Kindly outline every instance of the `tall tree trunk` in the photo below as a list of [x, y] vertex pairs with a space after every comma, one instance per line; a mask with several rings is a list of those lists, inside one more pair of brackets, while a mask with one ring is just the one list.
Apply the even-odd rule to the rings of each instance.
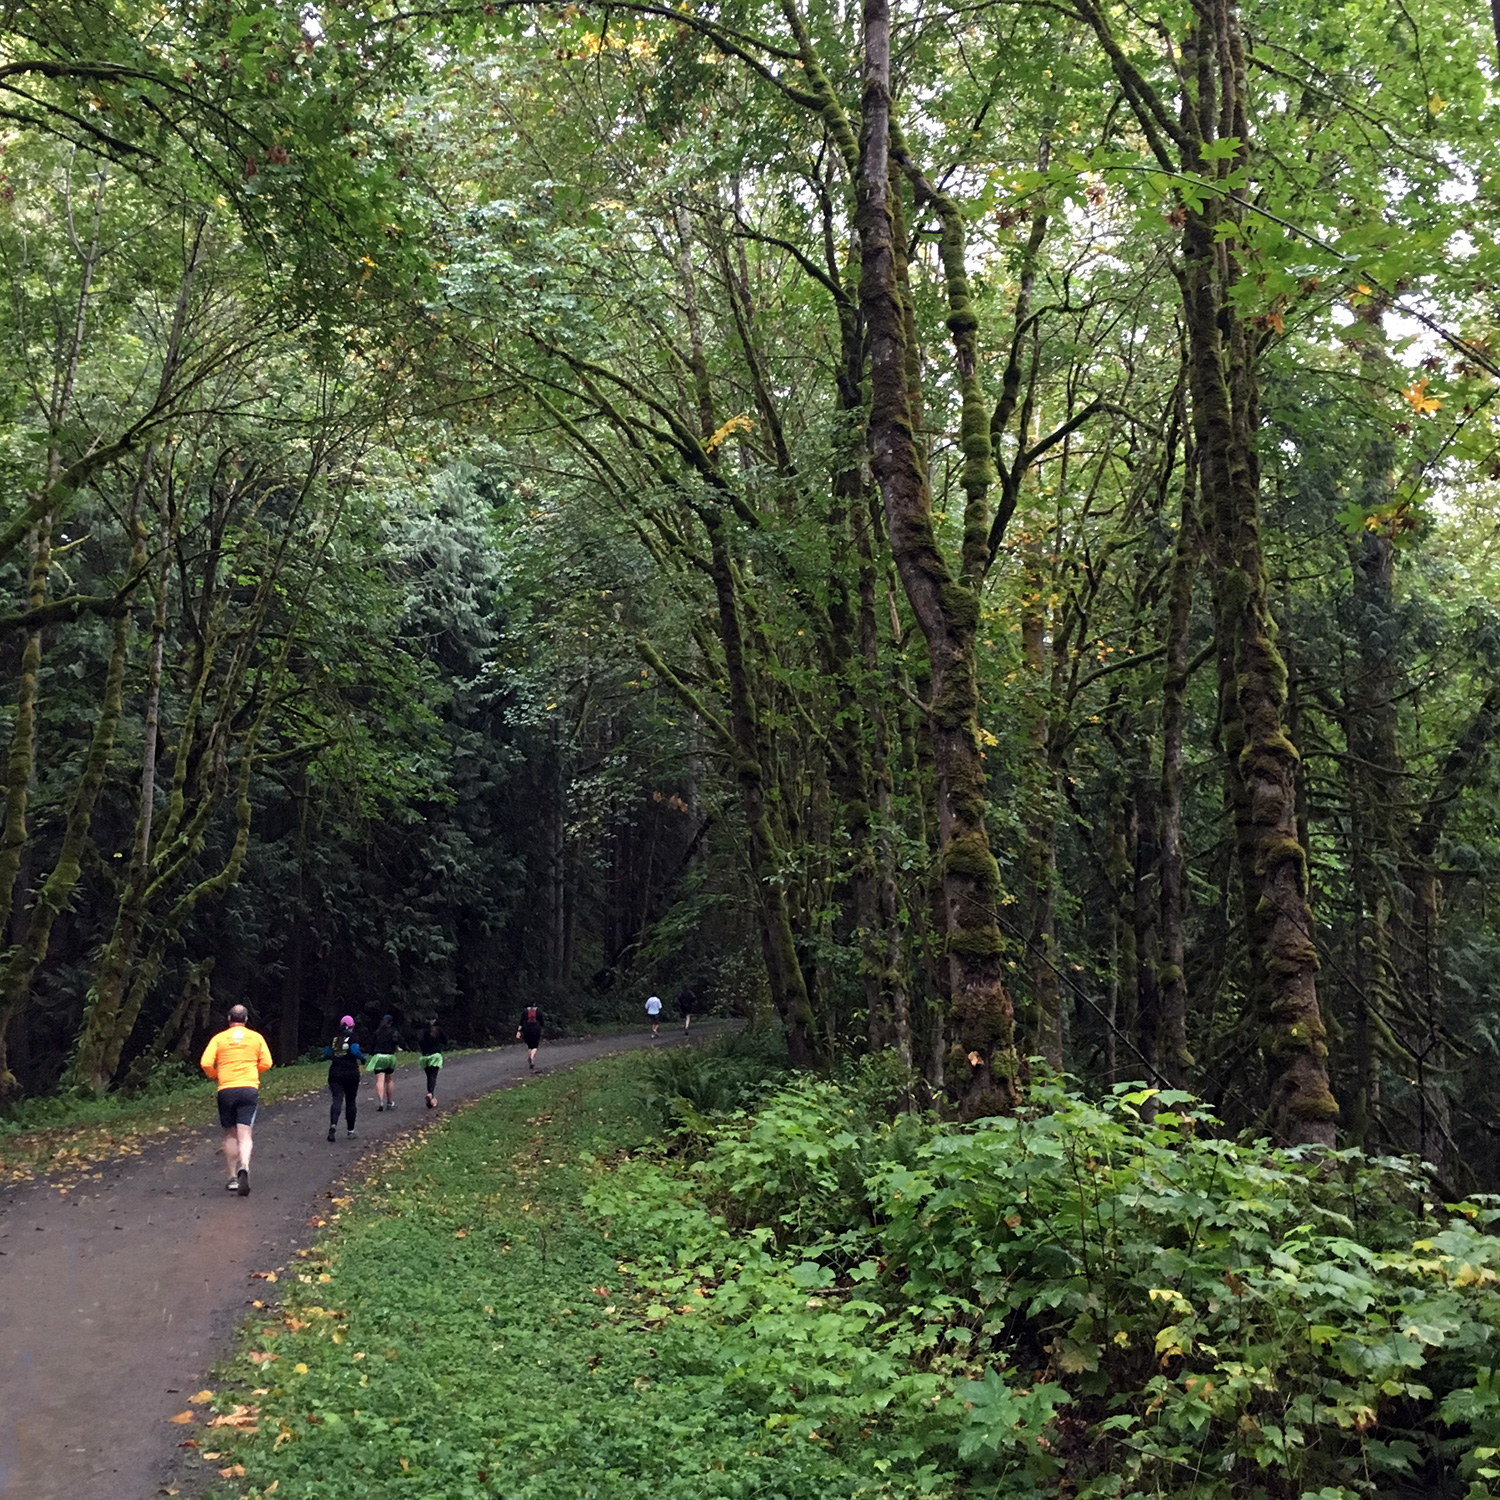
[[888, 0], [866, 0], [859, 220], [862, 266], [860, 297], [870, 344], [872, 406], [870, 424], [872, 467], [882, 495], [891, 547], [902, 583], [926, 640], [932, 676], [931, 727], [936, 773], [948, 967], [952, 986], [953, 1054], [948, 1080], [964, 1116], [973, 1117], [1009, 1109], [1016, 1103], [1018, 1079], [1012, 1003], [1003, 978], [1003, 947], [997, 920], [999, 874], [985, 827], [987, 786], [978, 733], [975, 645], [980, 603], [974, 583], [954, 577], [936, 543], [926, 473], [917, 453], [905, 373], [907, 340], [896, 271], [890, 202], [890, 11]]
[[1158, 1069], [1172, 1086], [1183, 1087], [1193, 1061], [1187, 1044], [1186, 923], [1186, 863], [1183, 838], [1183, 760], [1189, 661], [1188, 652], [1194, 578], [1198, 565], [1201, 542], [1196, 513], [1196, 459], [1190, 444], [1185, 458], [1180, 519], [1169, 586], [1165, 670], [1163, 688], [1160, 799], [1160, 932]]
[[[1298, 835], [1296, 812], [1297, 751], [1285, 731], [1287, 672], [1276, 645], [1261, 536], [1256, 337], [1234, 301], [1239, 269], [1234, 239], [1220, 232], [1242, 221], [1246, 211], [1238, 187], [1185, 203], [1181, 284], [1189, 350], [1189, 385], [1212, 588], [1219, 671], [1222, 732], [1234, 808], [1253, 994], [1268, 1079], [1265, 1115], [1274, 1137], [1289, 1144], [1333, 1144], [1338, 1107], [1329, 1086], [1326, 1037], [1319, 1002], [1305, 847]], [[1194, 0], [1192, 19], [1182, 40], [1180, 110], [1169, 109], [1118, 42], [1109, 16], [1097, 0], [1080, 0], [1079, 10], [1102, 44], [1152, 152], [1167, 171], [1222, 178], [1251, 165], [1247, 71], [1235, 0]], [[1225, 156], [1205, 160], [1204, 147], [1218, 141], [1233, 143]]]
[[1022, 1017], [1027, 1052], [1041, 1056], [1059, 1074], [1064, 1066], [1063, 1009], [1056, 936], [1057, 875], [1056, 820], [1048, 706], [1050, 675], [1046, 658], [1047, 588], [1040, 551], [1029, 545], [1025, 554], [1021, 629], [1022, 659], [1027, 681], [1021, 714], [1027, 743], [1024, 869], [1027, 923], [1025, 963], [1029, 1004]]

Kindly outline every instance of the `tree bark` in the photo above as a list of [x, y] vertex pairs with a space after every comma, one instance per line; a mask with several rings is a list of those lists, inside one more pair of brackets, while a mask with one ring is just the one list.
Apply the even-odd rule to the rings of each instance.
[[1184, 1087], [1193, 1061], [1187, 1043], [1186, 922], [1186, 863], [1183, 836], [1183, 764], [1189, 660], [1188, 651], [1194, 577], [1199, 563], [1200, 539], [1195, 506], [1196, 460], [1190, 447], [1185, 459], [1181, 512], [1169, 588], [1162, 718], [1163, 741], [1160, 788], [1160, 932], [1158, 1069], [1173, 1087]]
[[932, 679], [930, 719], [937, 783], [947, 962], [952, 990], [953, 1042], [948, 1073], [961, 1113], [970, 1118], [1013, 1108], [1018, 1079], [1012, 1003], [1003, 978], [1003, 948], [997, 920], [999, 874], [985, 826], [987, 788], [978, 735], [975, 639], [979, 616], [978, 590], [967, 581], [953, 576], [936, 543], [927, 478], [916, 447], [905, 373], [907, 340], [897, 279], [890, 202], [890, 8], [887, 0], [866, 0], [859, 223], [862, 267], [860, 298], [870, 345], [872, 467], [884, 501], [887, 530], [899, 575], [927, 643]]
[[[1189, 385], [1213, 595], [1223, 740], [1233, 803], [1251, 969], [1249, 989], [1257, 1009], [1268, 1081], [1265, 1117], [1274, 1138], [1288, 1144], [1333, 1145], [1338, 1107], [1329, 1086], [1326, 1037], [1319, 1001], [1306, 852], [1295, 818], [1298, 752], [1286, 733], [1287, 673], [1276, 643], [1261, 535], [1256, 335], [1234, 301], [1239, 269], [1234, 239], [1220, 233], [1246, 215], [1240, 188], [1226, 188], [1183, 203], [1181, 286], [1189, 349]], [[1094, 0], [1081, 0], [1079, 10], [1106, 52], [1152, 152], [1167, 171], [1222, 178], [1250, 164], [1249, 90], [1237, 7], [1233, 0], [1194, 0], [1192, 20], [1183, 38], [1178, 74], [1182, 81], [1180, 108], [1174, 116], [1119, 44], [1105, 10]], [[1235, 141], [1230, 155], [1207, 161], [1202, 149], [1212, 141]]]

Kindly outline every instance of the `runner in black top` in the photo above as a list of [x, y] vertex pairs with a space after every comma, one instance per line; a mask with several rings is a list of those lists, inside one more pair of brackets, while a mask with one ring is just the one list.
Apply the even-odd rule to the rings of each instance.
[[336, 1139], [336, 1128], [341, 1105], [346, 1115], [347, 1137], [354, 1137], [357, 1108], [356, 1098], [365, 1056], [353, 1036], [354, 1024], [352, 1016], [346, 1015], [341, 1019], [340, 1030], [323, 1050], [324, 1057], [330, 1060], [328, 1083], [332, 1098], [327, 1139], [331, 1142]]
[[517, 1040], [523, 1039], [528, 1051], [528, 1067], [534, 1071], [536, 1053], [542, 1034], [542, 1022], [539, 1007], [531, 1005], [524, 1010], [517, 1033]]
[[438, 1075], [443, 1065], [442, 1048], [449, 1043], [436, 1018], [432, 1016], [419, 1033], [417, 1044], [421, 1062], [425, 1070], [427, 1083], [426, 1104], [428, 1108], [436, 1108], [436, 1092]]
[[676, 997], [676, 1004], [684, 1023], [684, 1033], [689, 1030], [693, 1011], [697, 1003], [697, 998], [690, 986], [684, 985]]
[[373, 1038], [370, 1066], [375, 1076], [375, 1086], [377, 1097], [377, 1112], [387, 1109], [394, 1110], [393, 1075], [396, 1061], [395, 1054], [405, 1046], [395, 1025], [393, 1015], [385, 1014]]

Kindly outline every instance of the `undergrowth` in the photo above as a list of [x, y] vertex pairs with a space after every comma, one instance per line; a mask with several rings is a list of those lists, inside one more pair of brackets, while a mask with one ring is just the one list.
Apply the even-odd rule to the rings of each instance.
[[711, 1116], [708, 1097], [728, 1071], [723, 1043], [691, 1063], [613, 1059], [492, 1097], [392, 1159], [305, 1266], [282, 1313], [254, 1328], [235, 1375], [246, 1391], [219, 1394], [232, 1443], [213, 1451], [257, 1494], [285, 1499], [395, 1495], [567, 1500], [1060, 1495], [1072, 1500], [1383, 1500], [1416, 1495], [1472, 1500], [1495, 1494], [1500, 1443], [1500, 1245], [1489, 1200], [1443, 1208], [1410, 1165], [1349, 1152], [1307, 1156], [1222, 1141], [1187, 1095], [1123, 1090], [1100, 1102], [1042, 1087], [1026, 1116], [961, 1127], [898, 1112], [890, 1074], [874, 1067], [834, 1081], [766, 1072], [752, 1099]]
[[642, 1286], [622, 1273], [622, 1259], [640, 1260], [659, 1248], [652, 1234], [613, 1232], [584, 1210], [585, 1195], [651, 1133], [636, 1056], [608, 1059], [499, 1093], [458, 1112], [423, 1140], [395, 1149], [343, 1213], [335, 1232], [304, 1260], [281, 1310], [251, 1324], [230, 1384], [215, 1396], [221, 1425], [198, 1429], [194, 1440], [251, 1493], [283, 1500], [505, 1496], [507, 1500], [823, 1500], [921, 1494], [931, 1487], [906, 1474], [889, 1438], [873, 1435], [869, 1452], [851, 1454], [772, 1426], [728, 1377], [711, 1287], [690, 1278], [670, 1291]]

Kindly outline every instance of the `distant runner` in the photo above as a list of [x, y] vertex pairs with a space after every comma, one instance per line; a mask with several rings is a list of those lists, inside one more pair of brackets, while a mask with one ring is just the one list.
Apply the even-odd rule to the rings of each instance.
[[660, 1015], [662, 1008], [662, 1003], [659, 996], [652, 994], [646, 1002], [645, 1008], [651, 1023], [651, 1033], [653, 1037], [658, 1036]]
[[258, 1108], [258, 1075], [272, 1067], [271, 1053], [263, 1036], [248, 1027], [248, 1012], [244, 1006], [236, 1004], [228, 1011], [228, 1028], [211, 1038], [199, 1062], [207, 1077], [216, 1080], [219, 1120], [224, 1132], [222, 1149], [229, 1175], [227, 1188], [242, 1197], [249, 1195], [249, 1169], [253, 1147], [253, 1129]]
[[353, 1036], [354, 1022], [352, 1015], [341, 1017], [339, 1032], [323, 1050], [323, 1056], [330, 1060], [328, 1085], [332, 1098], [327, 1139], [330, 1143], [336, 1140], [337, 1122], [342, 1105], [346, 1117], [347, 1137], [356, 1137], [357, 1094], [360, 1082], [362, 1064], [367, 1060]]
[[390, 1014], [385, 1014], [373, 1038], [373, 1054], [370, 1060], [370, 1069], [374, 1073], [377, 1098], [377, 1112], [394, 1109], [393, 1075], [396, 1062], [395, 1053], [403, 1048], [404, 1044]]
[[676, 1003], [679, 1013], [683, 1019], [685, 1034], [689, 1030], [693, 1011], [697, 1003], [697, 996], [690, 986], [684, 985], [676, 997]]
[[427, 1087], [426, 1098], [426, 1108], [436, 1108], [436, 1094], [438, 1075], [443, 1065], [442, 1047], [447, 1045], [447, 1040], [435, 1017], [431, 1017], [419, 1033], [417, 1044], [421, 1063], [425, 1070]]
[[516, 1036], [518, 1040], [523, 1039], [528, 1051], [528, 1067], [534, 1071], [536, 1053], [542, 1034], [542, 1025], [539, 1008], [534, 1004], [525, 1008]]

